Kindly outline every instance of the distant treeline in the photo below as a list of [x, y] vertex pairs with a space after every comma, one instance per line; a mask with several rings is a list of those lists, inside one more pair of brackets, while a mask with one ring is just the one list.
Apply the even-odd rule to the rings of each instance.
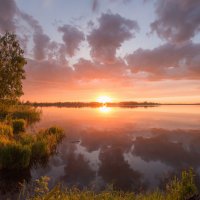
[[131, 101], [119, 102], [110, 102], [106, 103], [94, 102], [56, 102], [52, 103], [46, 102], [28, 102], [28, 101], [22, 104], [29, 105], [30, 105], [38, 107], [49, 107], [53, 106], [58, 107], [74, 107], [78, 108], [83, 107], [94, 107], [92, 108], [105, 106], [110, 107], [125, 107], [129, 108], [134, 107], [140, 107], [138, 106], [144, 107], [148, 107], [157, 106], [161, 104], [149, 102], [135, 102]]

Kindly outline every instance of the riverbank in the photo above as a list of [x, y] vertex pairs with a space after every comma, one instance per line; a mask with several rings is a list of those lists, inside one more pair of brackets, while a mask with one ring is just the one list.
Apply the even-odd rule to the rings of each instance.
[[22, 190], [19, 200], [24, 198], [30, 200], [88, 200], [182, 200], [193, 199], [197, 198], [198, 190], [195, 183], [195, 176], [192, 169], [182, 172], [180, 178], [174, 177], [166, 186], [165, 191], [157, 190], [153, 192], [145, 193], [140, 193], [136, 194], [133, 192], [128, 192], [116, 191], [111, 187], [108, 189], [99, 193], [96, 193], [90, 190], [79, 190], [75, 188], [69, 189], [65, 188], [58, 184], [53, 189], [49, 190], [48, 185], [48, 177], [43, 177], [35, 182], [35, 185], [30, 188], [26, 188], [24, 185], [24, 190]]

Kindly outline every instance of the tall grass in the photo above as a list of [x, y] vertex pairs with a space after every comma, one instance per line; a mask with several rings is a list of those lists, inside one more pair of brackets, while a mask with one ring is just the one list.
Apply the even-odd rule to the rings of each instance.
[[26, 120], [28, 124], [31, 124], [36, 122], [40, 120], [41, 112], [41, 111], [34, 107], [26, 105], [17, 105], [5, 104], [0, 102], [0, 119], [1, 121], [5, 120], [16, 119], [22, 119]]
[[0, 102], [0, 164], [0, 170], [5, 169], [22, 169], [29, 168], [33, 164], [44, 160], [46, 161], [50, 155], [54, 153], [56, 149], [58, 144], [64, 136], [63, 130], [57, 127], [52, 127], [48, 129], [42, 130], [36, 134], [26, 134], [26, 126], [40, 120], [41, 111], [36, 108], [29, 105], [24, 105], [15, 103], [5, 102]]
[[0, 151], [0, 161], [1, 169], [21, 169], [26, 168], [29, 166], [31, 155], [31, 150], [29, 146], [27, 145], [21, 145], [20, 143], [12, 142], [14, 143], [7, 144], [3, 146], [1, 146]]
[[36, 134], [33, 134], [21, 133], [12, 137], [9, 137], [5, 134], [0, 137], [0, 139], [3, 138], [0, 141], [0, 169], [24, 169], [29, 167], [33, 164], [41, 161], [44, 160], [46, 161], [50, 155], [54, 153], [57, 147], [57, 146], [63, 137], [64, 133], [62, 129], [55, 127], [51, 127], [51, 128], [43, 130]]
[[26, 121], [23, 119], [15, 119], [13, 120], [12, 121], [12, 125], [14, 134], [17, 134], [25, 132], [26, 126]]
[[10, 126], [6, 124], [2, 123], [0, 123], [0, 136], [4, 136], [11, 137], [13, 136], [13, 128]]
[[135, 194], [130, 192], [126, 192], [110, 190], [106, 190], [99, 193], [96, 193], [90, 190], [86, 190], [82, 191], [75, 188], [69, 189], [63, 187], [59, 184], [53, 188], [54, 189], [49, 190], [48, 185], [49, 177], [43, 177], [35, 182], [28, 191], [25, 186], [21, 193], [21, 197], [30, 200], [184, 200], [188, 199], [194, 195], [198, 193], [194, 180], [194, 175], [193, 170], [189, 169], [191, 170], [186, 171], [182, 171], [181, 178], [174, 177], [166, 186], [166, 190], [162, 191], [157, 190], [152, 192], [146, 193]]

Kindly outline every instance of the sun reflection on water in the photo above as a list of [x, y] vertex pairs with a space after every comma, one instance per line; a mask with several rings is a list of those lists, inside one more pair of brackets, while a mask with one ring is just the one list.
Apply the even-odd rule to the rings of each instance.
[[104, 106], [100, 107], [99, 110], [101, 113], [109, 113], [111, 110], [111, 108], [106, 106], [105, 104]]

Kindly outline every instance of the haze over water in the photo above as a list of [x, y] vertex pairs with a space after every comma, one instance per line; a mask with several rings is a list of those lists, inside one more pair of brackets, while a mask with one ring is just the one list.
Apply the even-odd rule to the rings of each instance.
[[42, 120], [33, 129], [45, 128], [55, 124], [65, 129], [66, 137], [59, 148], [59, 153], [51, 158], [46, 167], [40, 167], [32, 170], [31, 175], [35, 178], [45, 175], [51, 177], [51, 185], [60, 182], [71, 187], [75, 185], [81, 188], [92, 188], [96, 190], [103, 189], [112, 183], [114, 188], [125, 190], [132, 190], [136, 191], [153, 189], [162, 186], [168, 178], [183, 169], [193, 167], [196, 172], [199, 173], [200, 162], [199, 158], [200, 154], [200, 106], [160, 106], [145, 108], [141, 107], [135, 108], [80, 108], [60, 108], [54, 107], [42, 108]]

